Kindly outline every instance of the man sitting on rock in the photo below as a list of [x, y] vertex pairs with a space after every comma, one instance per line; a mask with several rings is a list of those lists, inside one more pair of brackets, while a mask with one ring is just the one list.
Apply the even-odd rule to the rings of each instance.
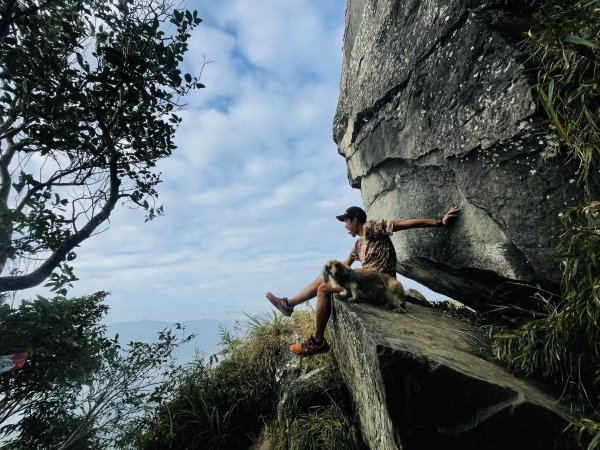
[[[342, 215], [336, 216], [338, 220], [345, 222], [345, 227], [353, 238], [359, 236], [349, 256], [343, 263], [350, 267], [354, 261], [360, 261], [363, 268], [373, 269], [396, 278], [396, 253], [390, 237], [393, 232], [407, 229], [427, 227], [445, 227], [455, 219], [458, 213], [458, 208], [452, 207], [441, 219], [373, 220], [368, 221], [365, 211], [361, 207], [352, 206]], [[291, 345], [291, 351], [299, 356], [309, 356], [329, 351], [329, 346], [324, 336], [325, 329], [330, 316], [331, 306], [331, 294], [341, 292], [342, 288], [333, 286], [325, 282], [320, 275], [292, 298], [277, 297], [270, 292], [266, 294], [267, 299], [281, 312], [286, 316], [291, 316], [294, 307], [317, 296], [315, 335], [302, 343]]]

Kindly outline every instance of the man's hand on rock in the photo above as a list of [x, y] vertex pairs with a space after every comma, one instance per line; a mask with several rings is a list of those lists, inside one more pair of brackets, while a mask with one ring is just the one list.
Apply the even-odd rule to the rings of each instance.
[[453, 223], [456, 219], [459, 212], [459, 210], [457, 207], [453, 207], [448, 210], [448, 211], [444, 216], [442, 220], [442, 224], [444, 227], [449, 225]]

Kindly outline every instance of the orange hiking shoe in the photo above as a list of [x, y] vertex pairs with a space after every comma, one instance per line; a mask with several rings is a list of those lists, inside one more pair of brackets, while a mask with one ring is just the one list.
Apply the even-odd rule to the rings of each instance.
[[297, 355], [302, 357], [306, 356], [310, 356], [322, 353], [329, 351], [330, 347], [325, 338], [324, 337], [321, 343], [317, 343], [312, 335], [307, 341], [298, 344], [294, 344], [290, 347], [290, 351]]

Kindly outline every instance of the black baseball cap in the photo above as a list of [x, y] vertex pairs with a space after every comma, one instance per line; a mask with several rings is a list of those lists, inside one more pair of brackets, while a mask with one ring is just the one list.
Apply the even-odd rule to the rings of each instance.
[[367, 216], [365, 212], [361, 207], [353, 206], [348, 208], [344, 214], [336, 216], [337, 219], [341, 221], [345, 221], [349, 219], [357, 218], [361, 223], [366, 223]]

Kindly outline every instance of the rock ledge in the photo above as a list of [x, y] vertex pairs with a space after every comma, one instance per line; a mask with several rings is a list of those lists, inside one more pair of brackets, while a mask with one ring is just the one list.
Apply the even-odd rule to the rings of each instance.
[[567, 448], [561, 434], [570, 420], [569, 414], [552, 397], [530, 381], [515, 377], [482, 355], [483, 343], [475, 330], [465, 323], [429, 308], [409, 304], [409, 314], [402, 315], [365, 304], [349, 304], [335, 299], [332, 324], [336, 356], [343, 378], [350, 391], [357, 409], [365, 442], [372, 449], [415, 449], [438, 448], [468, 450], [535, 449]]

